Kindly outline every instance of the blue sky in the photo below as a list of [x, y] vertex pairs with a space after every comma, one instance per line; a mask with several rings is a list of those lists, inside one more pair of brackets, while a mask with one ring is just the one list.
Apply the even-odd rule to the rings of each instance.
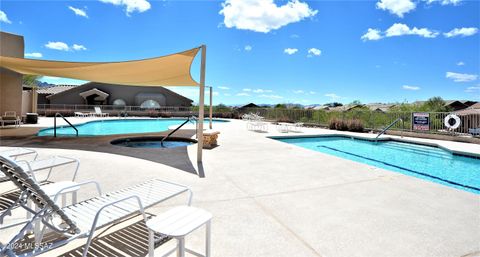
[[[461, 99], [480, 100], [480, 2], [455, 0], [388, 0], [366, 1], [291, 1], [255, 0], [194, 1], [109, 0], [71, 1], [29, 1], [1, 0], [0, 5], [0, 30], [22, 35], [25, 39], [25, 54], [31, 58], [76, 61], [119, 61], [159, 56], [192, 48], [203, 44], [207, 45], [207, 84], [214, 87], [214, 103], [241, 104], [250, 102], [261, 103], [288, 103], [315, 104], [336, 101], [347, 103], [357, 100], [364, 102], [397, 102], [421, 100], [438, 95], [446, 99]], [[172, 88], [188, 97], [198, 101], [197, 88]], [[79, 82], [56, 78], [43, 78], [50, 83], [72, 83]], [[199, 60], [196, 60], [191, 73], [198, 79]]]

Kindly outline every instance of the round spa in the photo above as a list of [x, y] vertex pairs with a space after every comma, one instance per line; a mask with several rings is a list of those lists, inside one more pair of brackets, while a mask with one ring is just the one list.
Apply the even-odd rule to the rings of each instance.
[[118, 139], [111, 141], [111, 144], [114, 145], [135, 148], [173, 148], [177, 147], [188, 146], [197, 143], [197, 141], [193, 139], [180, 137], [169, 137], [163, 142], [163, 146], [161, 142], [164, 136], [158, 136], [156, 137], [138, 137], [124, 138]]

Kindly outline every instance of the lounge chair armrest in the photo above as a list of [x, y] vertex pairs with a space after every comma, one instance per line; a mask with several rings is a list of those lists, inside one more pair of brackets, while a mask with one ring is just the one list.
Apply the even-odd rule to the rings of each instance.
[[77, 188], [75, 187], [82, 188], [82, 186], [89, 184], [94, 184], [97, 190], [99, 196], [100, 195], [102, 194], [101, 188], [99, 183], [95, 181], [84, 181], [86, 182], [79, 183], [75, 185], [68, 186], [61, 189], [55, 194], [54, 199], [53, 197], [54, 202], [56, 202], [58, 198], [62, 193], [63, 192], [72, 188]]

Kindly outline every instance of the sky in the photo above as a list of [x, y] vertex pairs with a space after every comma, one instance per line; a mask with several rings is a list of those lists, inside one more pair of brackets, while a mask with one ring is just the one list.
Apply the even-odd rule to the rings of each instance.
[[[253, 102], [259, 104], [296, 103], [305, 105], [326, 103], [334, 101], [346, 103], [359, 99], [362, 103], [379, 102], [411, 102], [437, 96], [447, 99], [480, 100], [480, 1], [452, 0], [377, 0], [373, 1], [237, 0], [212, 1], [97, 0], [80, 1], [40, 0], [32, 1], [0, 0], [0, 30], [25, 36], [25, 58], [72, 61], [120, 61], [156, 57], [193, 48], [203, 44], [207, 44], [207, 61], [206, 84], [213, 87], [214, 104], [238, 105]], [[168, 87], [198, 102], [198, 87]], [[83, 82], [62, 78], [43, 77], [43, 81], [58, 84], [79, 84]], [[199, 55], [191, 69], [193, 77], [199, 82]]]

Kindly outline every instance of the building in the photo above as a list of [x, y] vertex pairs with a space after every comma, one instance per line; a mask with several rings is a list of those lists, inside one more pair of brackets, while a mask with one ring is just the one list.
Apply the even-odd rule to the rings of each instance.
[[142, 87], [123, 85], [116, 85], [93, 82], [91, 82], [77, 86], [72, 86], [62, 85], [42, 88], [37, 91], [39, 96], [38, 104], [46, 104], [93, 105], [106, 105], [129, 106], [140, 106], [144, 108], [157, 108], [165, 106], [183, 106], [187, 107], [192, 105], [192, 100], [178, 94], [163, 87]]
[[[17, 115], [23, 114], [32, 110], [24, 110], [22, 105], [23, 101], [22, 84], [22, 75], [18, 73], [2, 68], [0, 68], [0, 113], [2, 116], [5, 111], [15, 111]], [[0, 56], [23, 58], [24, 56], [24, 37], [0, 31]]]

